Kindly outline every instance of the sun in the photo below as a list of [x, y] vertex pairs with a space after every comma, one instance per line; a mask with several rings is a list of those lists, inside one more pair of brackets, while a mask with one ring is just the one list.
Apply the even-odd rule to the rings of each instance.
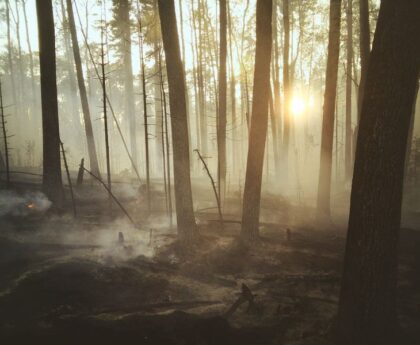
[[299, 116], [304, 112], [306, 108], [306, 104], [304, 100], [299, 95], [298, 97], [297, 95], [293, 97], [291, 101], [290, 108], [291, 111], [294, 116]]

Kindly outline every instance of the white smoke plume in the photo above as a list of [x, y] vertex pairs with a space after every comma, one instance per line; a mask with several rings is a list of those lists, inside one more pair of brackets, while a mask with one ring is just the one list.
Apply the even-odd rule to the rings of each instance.
[[13, 191], [1, 190], [0, 193], [0, 217], [5, 215], [20, 216], [26, 216], [31, 214], [35, 212], [40, 213], [46, 212], [51, 206], [51, 202], [43, 193], [39, 192], [31, 192], [23, 194], [19, 194]]

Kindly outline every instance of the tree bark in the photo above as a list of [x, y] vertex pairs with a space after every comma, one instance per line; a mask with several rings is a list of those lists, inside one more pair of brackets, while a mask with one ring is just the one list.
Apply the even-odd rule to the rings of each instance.
[[415, 38], [420, 37], [420, 3], [416, 0], [408, 0], [401, 2], [390, 0], [382, 0], [377, 26], [366, 79], [366, 87], [362, 106], [352, 189], [348, 233], [338, 315], [336, 344], [345, 345], [385, 345], [398, 344], [396, 305], [398, 240], [400, 228], [405, 154], [407, 145], [407, 139], [420, 66], [420, 46]]
[[60, 148], [60, 143], [57, 96], [56, 73], [55, 39], [53, 9], [51, 0], [36, 0], [36, 6], [38, 22], [41, 86], [42, 119], [43, 141], [43, 189], [45, 193], [56, 206], [61, 206], [63, 199], [63, 189], [61, 173]]
[[168, 77], [171, 118], [173, 149], [174, 173], [174, 181], [178, 234], [182, 242], [189, 243], [193, 240], [197, 232], [193, 209], [192, 191], [191, 188], [189, 147], [187, 117], [187, 112], [185, 92], [185, 79], [179, 44], [175, 10], [174, 0], [158, 0], [159, 13], [161, 20], [161, 29], [165, 54], [167, 63], [166, 65]]
[[338, 70], [340, 35], [341, 5], [341, 0], [330, 0], [330, 16], [329, 33], [328, 52], [326, 76], [326, 83], [324, 97], [321, 150], [319, 180], [317, 206], [319, 216], [330, 217], [330, 201], [331, 183], [332, 161], [333, 148], [334, 128], [336, 101], [337, 78]]
[[90, 164], [90, 168], [93, 174], [100, 177], [97, 154], [93, 131], [90, 111], [87, 96], [86, 88], [83, 73], [79, 47], [72, 4], [72, 0], [66, 0], [68, 14], [69, 26], [72, 42], [73, 53], [76, 67], [76, 71], [78, 84], [82, 107], [88, 150]]
[[272, 13], [272, 0], [258, 0], [256, 18], [257, 22], [256, 37], [256, 51], [254, 77], [252, 113], [251, 122], [248, 153], [243, 203], [241, 238], [246, 241], [251, 241], [257, 238], [259, 234], [259, 221], [261, 190], [264, 155], [267, 132], [269, 99], [270, 91], [270, 66], [272, 43], [272, 27], [271, 23]]

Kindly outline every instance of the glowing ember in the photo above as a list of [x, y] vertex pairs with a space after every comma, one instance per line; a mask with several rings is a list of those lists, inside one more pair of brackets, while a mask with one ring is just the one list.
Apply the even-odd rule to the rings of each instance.
[[30, 209], [35, 209], [36, 207], [34, 203], [29, 203], [28, 205], [27, 203], [27, 208]]

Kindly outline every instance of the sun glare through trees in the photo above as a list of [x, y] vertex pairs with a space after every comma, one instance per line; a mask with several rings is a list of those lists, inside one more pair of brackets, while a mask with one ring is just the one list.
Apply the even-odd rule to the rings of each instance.
[[420, 56], [420, 0], [0, 0], [0, 344], [291, 345], [420, 345], [420, 102], [419, 98]]

